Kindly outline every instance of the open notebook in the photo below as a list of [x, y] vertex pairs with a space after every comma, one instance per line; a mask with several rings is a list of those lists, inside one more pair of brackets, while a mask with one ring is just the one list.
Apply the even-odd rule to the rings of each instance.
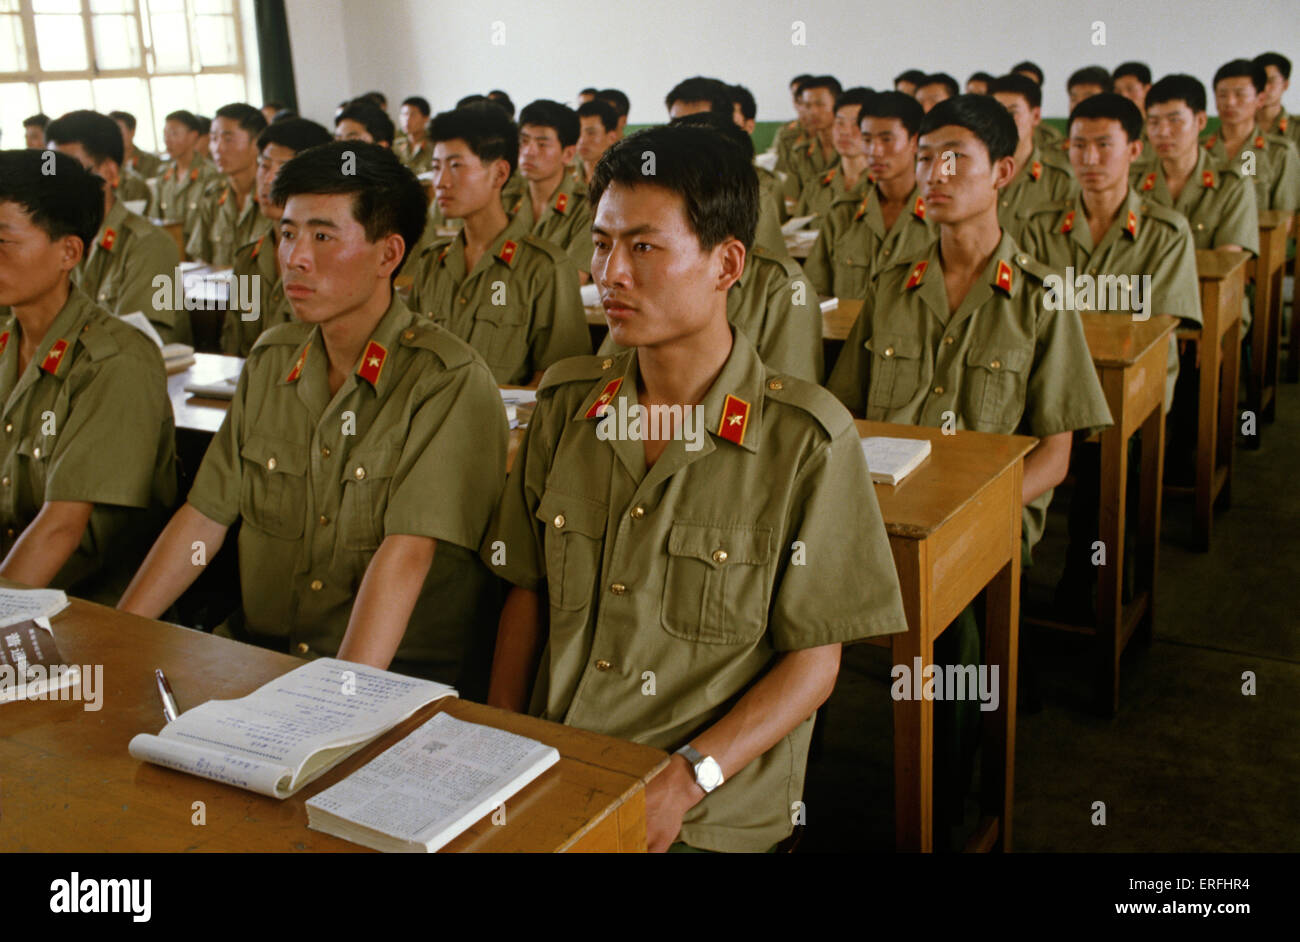
[[927, 439], [915, 439], [879, 436], [862, 438], [862, 446], [873, 482], [896, 485], [921, 464], [931, 451], [931, 442]]
[[331, 658], [319, 658], [267, 683], [249, 695], [235, 700], [211, 700], [181, 714], [157, 735], [140, 733], [130, 741], [129, 752], [135, 758], [282, 799], [286, 798], [429, 703], [457, 692], [449, 686]]

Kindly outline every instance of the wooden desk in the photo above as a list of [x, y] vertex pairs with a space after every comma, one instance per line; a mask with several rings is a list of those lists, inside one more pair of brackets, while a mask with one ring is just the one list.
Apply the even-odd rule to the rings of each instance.
[[205, 264], [194, 265], [186, 263], [183, 269], [184, 295], [188, 298], [194, 298], [193, 306], [186, 312], [190, 318], [195, 349], [200, 351], [215, 353], [220, 351], [220, 339], [222, 326], [229, 302], [230, 278], [234, 273], [230, 267], [220, 268]]
[[812, 246], [816, 240], [798, 240], [786, 235], [784, 239], [786, 248], [790, 256], [800, 261], [806, 260], [810, 255]]
[[[897, 486], [875, 486], [899, 578], [909, 630], [877, 641], [891, 647], [894, 664], [934, 664], [934, 640], [982, 590], [987, 590], [984, 665], [999, 665], [999, 707], [983, 713], [982, 821], [971, 848], [1012, 850], [1012, 827], [1017, 670], [1023, 457], [1037, 442], [1036, 438], [961, 431], [945, 436], [940, 429], [858, 420], [858, 434], [930, 439], [932, 455]], [[896, 840], [899, 850], [930, 851], [933, 846], [933, 701], [923, 700], [894, 702], [894, 745]]]
[[1247, 278], [1255, 282], [1254, 315], [1252, 327], [1251, 361], [1248, 368], [1246, 406], [1256, 416], [1256, 432], [1246, 439], [1249, 448], [1259, 448], [1262, 438], [1260, 426], [1263, 420], [1273, 420], [1275, 414], [1283, 306], [1283, 289], [1286, 260], [1286, 245], [1292, 219], [1291, 214], [1273, 210], [1259, 212], [1260, 234], [1260, 257], [1248, 263]]
[[178, 431], [198, 432], [210, 436], [218, 430], [229, 408], [229, 400], [197, 397], [185, 391], [184, 387], [191, 383], [215, 383], [227, 377], [238, 376], [244, 362], [242, 358], [218, 354], [196, 353], [194, 365], [181, 372], [168, 376], [168, 389], [173, 409], [175, 424]]
[[150, 217], [149, 221], [155, 226], [164, 230], [171, 236], [178, 248], [179, 257], [183, 262], [186, 258], [186, 249], [182, 223], [178, 220], [167, 220]]
[[[1143, 322], [1106, 313], [1082, 313], [1081, 317], [1087, 342], [1115, 425], [1100, 433], [1101, 456], [1098, 535], [1107, 551], [1106, 564], [1098, 569], [1097, 623], [1088, 627], [1035, 618], [1025, 620], [1071, 630], [1084, 630], [1097, 635], [1098, 699], [1104, 713], [1112, 714], [1118, 710], [1120, 656], [1131, 637], [1139, 631], [1149, 640], [1153, 624], [1160, 529], [1165, 422], [1164, 403], [1169, 336], [1177, 328], [1177, 318], [1161, 314]], [[1136, 578], [1132, 601], [1123, 602], [1129, 441], [1138, 430], [1142, 433]]]
[[1291, 273], [1293, 277], [1293, 288], [1291, 320], [1289, 331], [1287, 366], [1285, 376], [1286, 381], [1293, 383], [1300, 379], [1300, 342], [1297, 338], [1297, 329], [1300, 329], [1300, 311], [1298, 311], [1297, 298], [1300, 298], [1300, 292], [1294, 288], [1295, 280], [1300, 280], [1300, 209], [1293, 218], [1291, 232], [1297, 239], [1297, 248], [1290, 265]]
[[[0, 852], [175, 851], [196, 850], [225, 852], [366, 851], [362, 847], [307, 828], [306, 800], [351, 773], [441, 709], [459, 719], [496, 726], [556, 746], [562, 760], [506, 803], [506, 824], [493, 826], [488, 815], [444, 848], [449, 851], [643, 851], [645, 847], [644, 786], [669, 760], [662, 751], [460, 700], [429, 706], [292, 797], [282, 801], [135, 760], [128, 754], [128, 742], [138, 732], [156, 732], [164, 725], [152, 669], [164, 669], [183, 711], [211, 698], [240, 697], [303, 662], [288, 656], [76, 600], [52, 622], [66, 662], [103, 666], [102, 710], [88, 713], [78, 701], [23, 701], [4, 704], [4, 736], [0, 738], [0, 769], [3, 773], [4, 813]], [[206, 825], [191, 824], [196, 800], [205, 804]]]
[[1199, 383], [1194, 488], [1168, 487], [1170, 493], [1193, 493], [1195, 502], [1193, 548], [1208, 552], [1215, 504], [1221, 500], [1225, 510], [1229, 504], [1232, 457], [1235, 443], [1238, 379], [1240, 359], [1240, 317], [1248, 253], [1198, 249], [1196, 253], [1203, 323], [1202, 329], [1178, 327], [1177, 337], [1199, 343]]

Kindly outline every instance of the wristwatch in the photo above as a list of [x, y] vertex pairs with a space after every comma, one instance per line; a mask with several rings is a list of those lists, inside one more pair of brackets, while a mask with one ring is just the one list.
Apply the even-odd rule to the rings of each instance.
[[696, 784], [708, 794], [725, 782], [722, 771], [718, 763], [710, 756], [703, 756], [688, 744], [676, 750], [676, 754], [682, 755], [692, 767]]

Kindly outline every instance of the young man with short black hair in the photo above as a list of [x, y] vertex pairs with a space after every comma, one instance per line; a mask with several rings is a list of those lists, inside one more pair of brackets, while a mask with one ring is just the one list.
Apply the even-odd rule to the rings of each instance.
[[710, 111], [731, 116], [734, 110], [731, 87], [718, 79], [696, 76], [682, 81], [673, 87], [665, 97], [665, 103], [670, 119], [676, 118], [691, 114]]
[[833, 125], [836, 99], [843, 92], [839, 81], [829, 74], [807, 80], [801, 84], [799, 94], [804, 111], [805, 140], [790, 151], [789, 175], [782, 188], [789, 204], [796, 202], [803, 187], [823, 175], [838, 164], [839, 158], [833, 144]]
[[621, 90], [614, 88], [606, 88], [597, 91], [596, 98], [606, 102], [612, 106], [618, 115], [618, 133], [620, 140], [624, 134], [630, 110], [630, 102], [628, 96]]
[[919, 84], [926, 78], [927, 73], [918, 69], [908, 69], [894, 77], [893, 82], [894, 90], [913, 97]]
[[921, 106], [926, 113], [941, 101], [957, 96], [960, 91], [958, 84], [954, 78], [946, 73], [941, 72], [928, 75], [917, 84], [914, 94]]
[[212, 559], [236, 519], [242, 605], [217, 632], [300, 656], [327, 656], [457, 684], [464, 682], [469, 650], [495, 619], [493, 580], [475, 555], [503, 479], [508, 431], [498, 391], [482, 360], [461, 341], [404, 306], [392, 291], [392, 280], [424, 224], [420, 184], [388, 149], [361, 142], [333, 142], [306, 150], [280, 168], [270, 195], [283, 206], [278, 254], [295, 320], [264, 332], [249, 355], [226, 418], [210, 444], [185, 504], [170, 521], [122, 598], [119, 609], [157, 618], [202, 572], [191, 547], [202, 543]]
[[143, 179], [155, 177], [160, 172], [162, 161], [157, 155], [139, 150], [134, 144], [134, 136], [137, 126], [136, 118], [131, 113], [123, 111], [112, 111], [107, 115], [117, 123], [122, 134], [124, 146], [124, 158], [122, 169], [135, 172]]
[[1288, 138], [1261, 131], [1257, 114], [1260, 97], [1268, 84], [1265, 68], [1246, 59], [1236, 59], [1224, 64], [1215, 73], [1213, 87], [1220, 124], [1219, 130], [1205, 139], [1203, 145], [1218, 166], [1236, 163], [1242, 175], [1253, 175], [1258, 210], [1280, 210], [1293, 213], [1300, 208], [1300, 153]]
[[988, 94], [988, 85], [994, 81], [994, 76], [987, 72], [982, 71], [978, 71], [971, 74], [966, 83], [964, 91], [968, 94]]
[[1149, 66], [1141, 62], [1131, 61], [1123, 63], [1114, 70], [1111, 77], [1113, 90], [1133, 102], [1145, 117], [1145, 100], [1152, 83], [1152, 75]]
[[[1053, 126], [1041, 121], [1034, 128], [1034, 143], [1046, 154], [1060, 152], [1062, 163], [1069, 164], [1063, 154], [1065, 147], [1064, 135]], [[1010, 74], [1021, 74], [1033, 81], [1041, 90], [1044, 80], [1044, 74], [1041, 68], [1034, 62], [1026, 60], [1015, 65], [1009, 70]]]
[[580, 130], [580, 119], [576, 112], [561, 103], [541, 99], [528, 104], [519, 114], [519, 172], [527, 182], [527, 190], [507, 211], [535, 236], [547, 240], [564, 251], [578, 270], [583, 284], [589, 280], [591, 249], [591, 210], [586, 198], [586, 185], [567, 172], [576, 152]]
[[590, 353], [590, 338], [581, 301], [578, 269], [561, 248], [531, 234], [523, 216], [509, 217], [501, 201], [501, 189], [517, 165], [520, 133], [512, 120], [496, 105], [478, 104], [438, 114], [430, 123], [436, 203], [447, 218], [465, 220], [457, 236], [438, 238], [425, 248], [415, 267], [410, 307], [429, 316], [468, 343], [484, 357], [500, 385], [533, 385], [547, 367], [564, 357]]
[[382, 146], [392, 148], [394, 143], [395, 127], [389, 115], [367, 99], [359, 99], [346, 105], [336, 113], [334, 123], [334, 139], [346, 141], [357, 140]]
[[[77, 288], [71, 276], [102, 228], [107, 183], [68, 153], [0, 150], [0, 408], [4, 434], [0, 436], [0, 560], [0, 576], [33, 587], [54, 587], [80, 597], [112, 605], [175, 504], [177, 489], [173, 418], [162, 359], [155, 345], [139, 331], [111, 316]], [[112, 120], [97, 114], [117, 134]]]
[[859, 125], [859, 114], [874, 92], [864, 87], [854, 87], [843, 92], [836, 98], [832, 128], [832, 140], [839, 158], [837, 164], [821, 176], [804, 185], [792, 216], [816, 215], [813, 228], [821, 228], [833, 204], [842, 200], [857, 202], [864, 196], [872, 181], [867, 166], [868, 162]]
[[[727, 322], [728, 291], [744, 271], [757, 217], [757, 181], [745, 153], [711, 129], [679, 125], [645, 130], [614, 146], [596, 169], [593, 271], [615, 340], [632, 349], [613, 357], [579, 357], [554, 365], [539, 388], [537, 405], [481, 553], [513, 587], [503, 610], [488, 699], [494, 705], [672, 751], [674, 757], [646, 787], [646, 837], [649, 850], [767, 851], [791, 833], [791, 802], [800, 799], [814, 713], [834, 689], [842, 643], [905, 630], [897, 579], [856, 430], [846, 411], [819, 387], [779, 373], [761, 361], [747, 337]], [[621, 408], [668, 415], [648, 436], [607, 432]], [[657, 675], [657, 697], [640, 696], [647, 667]], [[656, 174], [643, 174], [644, 151], [657, 154]]]
[[583, 103], [577, 110], [580, 131], [577, 147], [577, 157], [572, 165], [574, 174], [584, 186], [589, 183], [596, 164], [607, 149], [619, 140], [618, 127], [618, 114], [608, 102], [596, 99]]
[[205, 190], [219, 177], [219, 173], [198, 146], [204, 126], [197, 116], [185, 109], [169, 113], [165, 119], [163, 136], [165, 147], [170, 159], [165, 165], [151, 197], [147, 212], [150, 218], [181, 222], [183, 238], [187, 242], [195, 226], [198, 204]]
[[121, 174], [122, 140], [116, 121], [94, 111], [73, 111], [50, 123], [46, 131], [48, 146], [77, 159], [83, 167], [107, 181], [103, 196], [103, 226], [93, 243], [89, 245], [73, 276], [78, 286], [100, 306], [118, 317], [142, 312], [158, 332], [164, 343], [188, 343], [193, 339], [188, 311], [173, 309], [173, 291], [160, 291], [153, 280], [162, 275], [170, 285], [180, 260], [174, 238], [144, 218], [128, 210], [114, 190]]
[[1071, 111], [1082, 101], [1095, 95], [1113, 92], [1113, 85], [1110, 74], [1106, 69], [1100, 66], [1088, 66], [1079, 69], [1072, 73], [1067, 81], [1067, 89]]
[[427, 127], [431, 112], [431, 107], [427, 99], [420, 96], [411, 96], [403, 100], [399, 113], [399, 121], [401, 129], [405, 136], [393, 145], [394, 152], [405, 165], [417, 174], [429, 171], [431, 163], [432, 146], [427, 140]]
[[1059, 156], [1050, 156], [1034, 143], [1033, 130], [1041, 120], [1041, 89], [1024, 75], [1013, 73], [995, 80], [989, 85], [991, 95], [1007, 109], [1015, 122], [1019, 138], [1014, 154], [1015, 166], [1014, 176], [999, 195], [999, 221], [1002, 228], [1018, 241], [1025, 222], [1036, 209], [1044, 205], [1068, 198], [1078, 189], [1072, 170]]
[[1300, 149], [1300, 120], [1286, 112], [1282, 105], [1282, 96], [1289, 88], [1289, 81], [1292, 65], [1288, 58], [1276, 52], [1267, 52], [1256, 57], [1252, 63], [1263, 68], [1266, 76], [1265, 89], [1259, 97], [1257, 112], [1257, 121], [1265, 133], [1275, 134], [1286, 137]]
[[219, 108], [212, 121], [212, 151], [215, 164], [225, 178], [210, 185], [198, 204], [196, 222], [186, 246], [186, 255], [218, 267], [228, 266], [236, 249], [264, 232], [267, 226], [265, 218], [260, 214], [254, 192], [258, 152], [256, 139], [267, 124], [259, 110], [245, 103], [232, 103]]
[[30, 149], [45, 149], [45, 140], [44, 131], [50, 121], [49, 117], [41, 112], [23, 120], [25, 136], [25, 146]]

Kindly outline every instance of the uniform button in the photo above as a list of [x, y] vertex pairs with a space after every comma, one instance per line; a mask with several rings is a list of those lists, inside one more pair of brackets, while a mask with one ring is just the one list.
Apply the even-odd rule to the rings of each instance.
[[1090, 270], [1090, 274], [1095, 275], [1097, 274], [1098, 270], [1097, 268], [1093, 268], [1091, 269]]
[[894, 354], [894, 348], [891, 346], [886, 348], [884, 351], [884, 357], [892, 357]]
[[90, 328], [90, 324], [85, 324], [82, 328], [83, 333], [87, 332]]
[[41, 456], [41, 448], [37, 447], [33, 449], [33, 454], [34, 458], [39, 459]]
[[561, 513], [556, 515], [553, 520], [553, 525], [558, 529], [565, 527], [566, 520], [565, 516]]
[[942, 395], [943, 391], [943, 386], [936, 386], [933, 391], [935, 395]]
[[359, 466], [354, 470], [354, 475], [357, 480], [361, 480], [365, 478], [366, 474], [364, 467]]
[[324, 526], [329, 524], [329, 518], [325, 515], [320, 515], [319, 519], [319, 523]]
[[1199, 230], [1203, 230], [1205, 225], [1201, 222], [1197, 222], [1196, 225], [1196, 229]]
[[461, 297], [458, 301], [462, 304], [468, 303], [467, 302], [466, 298]]
[[309, 647], [307, 643], [300, 642], [297, 646], [298, 652], [302, 654], [308, 653]]
[[608, 660], [600, 659], [595, 662], [596, 669], [603, 672], [611, 669], [612, 665]]
[[310, 583], [310, 589], [313, 591], [320, 591], [323, 587], [323, 582], [317, 578]]
[[611, 358], [607, 358], [602, 361], [602, 370], [607, 370], [611, 368], [613, 361]]
[[266, 467], [270, 470], [274, 470], [277, 466], [277, 461], [275, 457], [270, 457], [266, 463]]
[[7, 487], [10, 485], [10, 480], [9, 476], [5, 476], [0, 479], [0, 485]]
[[12, 423], [6, 423], [5, 428], [5, 433], [11, 433], [13, 428]]
[[779, 390], [783, 389], [783, 381], [779, 379], [773, 379], [768, 382], [768, 389], [780, 391]]
[[403, 332], [403, 339], [409, 341], [414, 338], [414, 332], [411, 330], [407, 330]]
[[943, 342], [946, 344], [950, 344], [954, 343], [955, 338], [950, 335], [949, 336], [945, 336]]
[[12, 527], [6, 530], [6, 536], [9, 538], [13, 538], [15, 535], [15, 531]]
[[885, 249], [882, 254], [886, 256], [890, 255], [892, 251], [892, 249]]
[[728, 555], [726, 551], [722, 549], [718, 549], [712, 553], [712, 558], [715, 563], [721, 564], [725, 562], [728, 557]]
[[625, 584], [616, 582], [610, 586], [610, 590], [614, 595], [618, 595], [620, 596], [626, 594], [627, 588]]
[[1005, 207], [1009, 204], [1007, 200], [1003, 200], [1001, 203], [1002, 206]]
[[642, 506], [637, 506], [630, 511], [630, 516], [634, 519], [640, 519], [644, 517], [645, 511]]
[[1022, 254], [1017, 256], [1017, 260], [1021, 265], [1026, 264], [1027, 260], [1026, 256]]
[[990, 362], [991, 369], [995, 370], [999, 369], [1001, 365], [999, 360], [995, 359]]
[[329, 458], [331, 454], [331, 450], [327, 446], [323, 446], [321, 450], [322, 457]]

